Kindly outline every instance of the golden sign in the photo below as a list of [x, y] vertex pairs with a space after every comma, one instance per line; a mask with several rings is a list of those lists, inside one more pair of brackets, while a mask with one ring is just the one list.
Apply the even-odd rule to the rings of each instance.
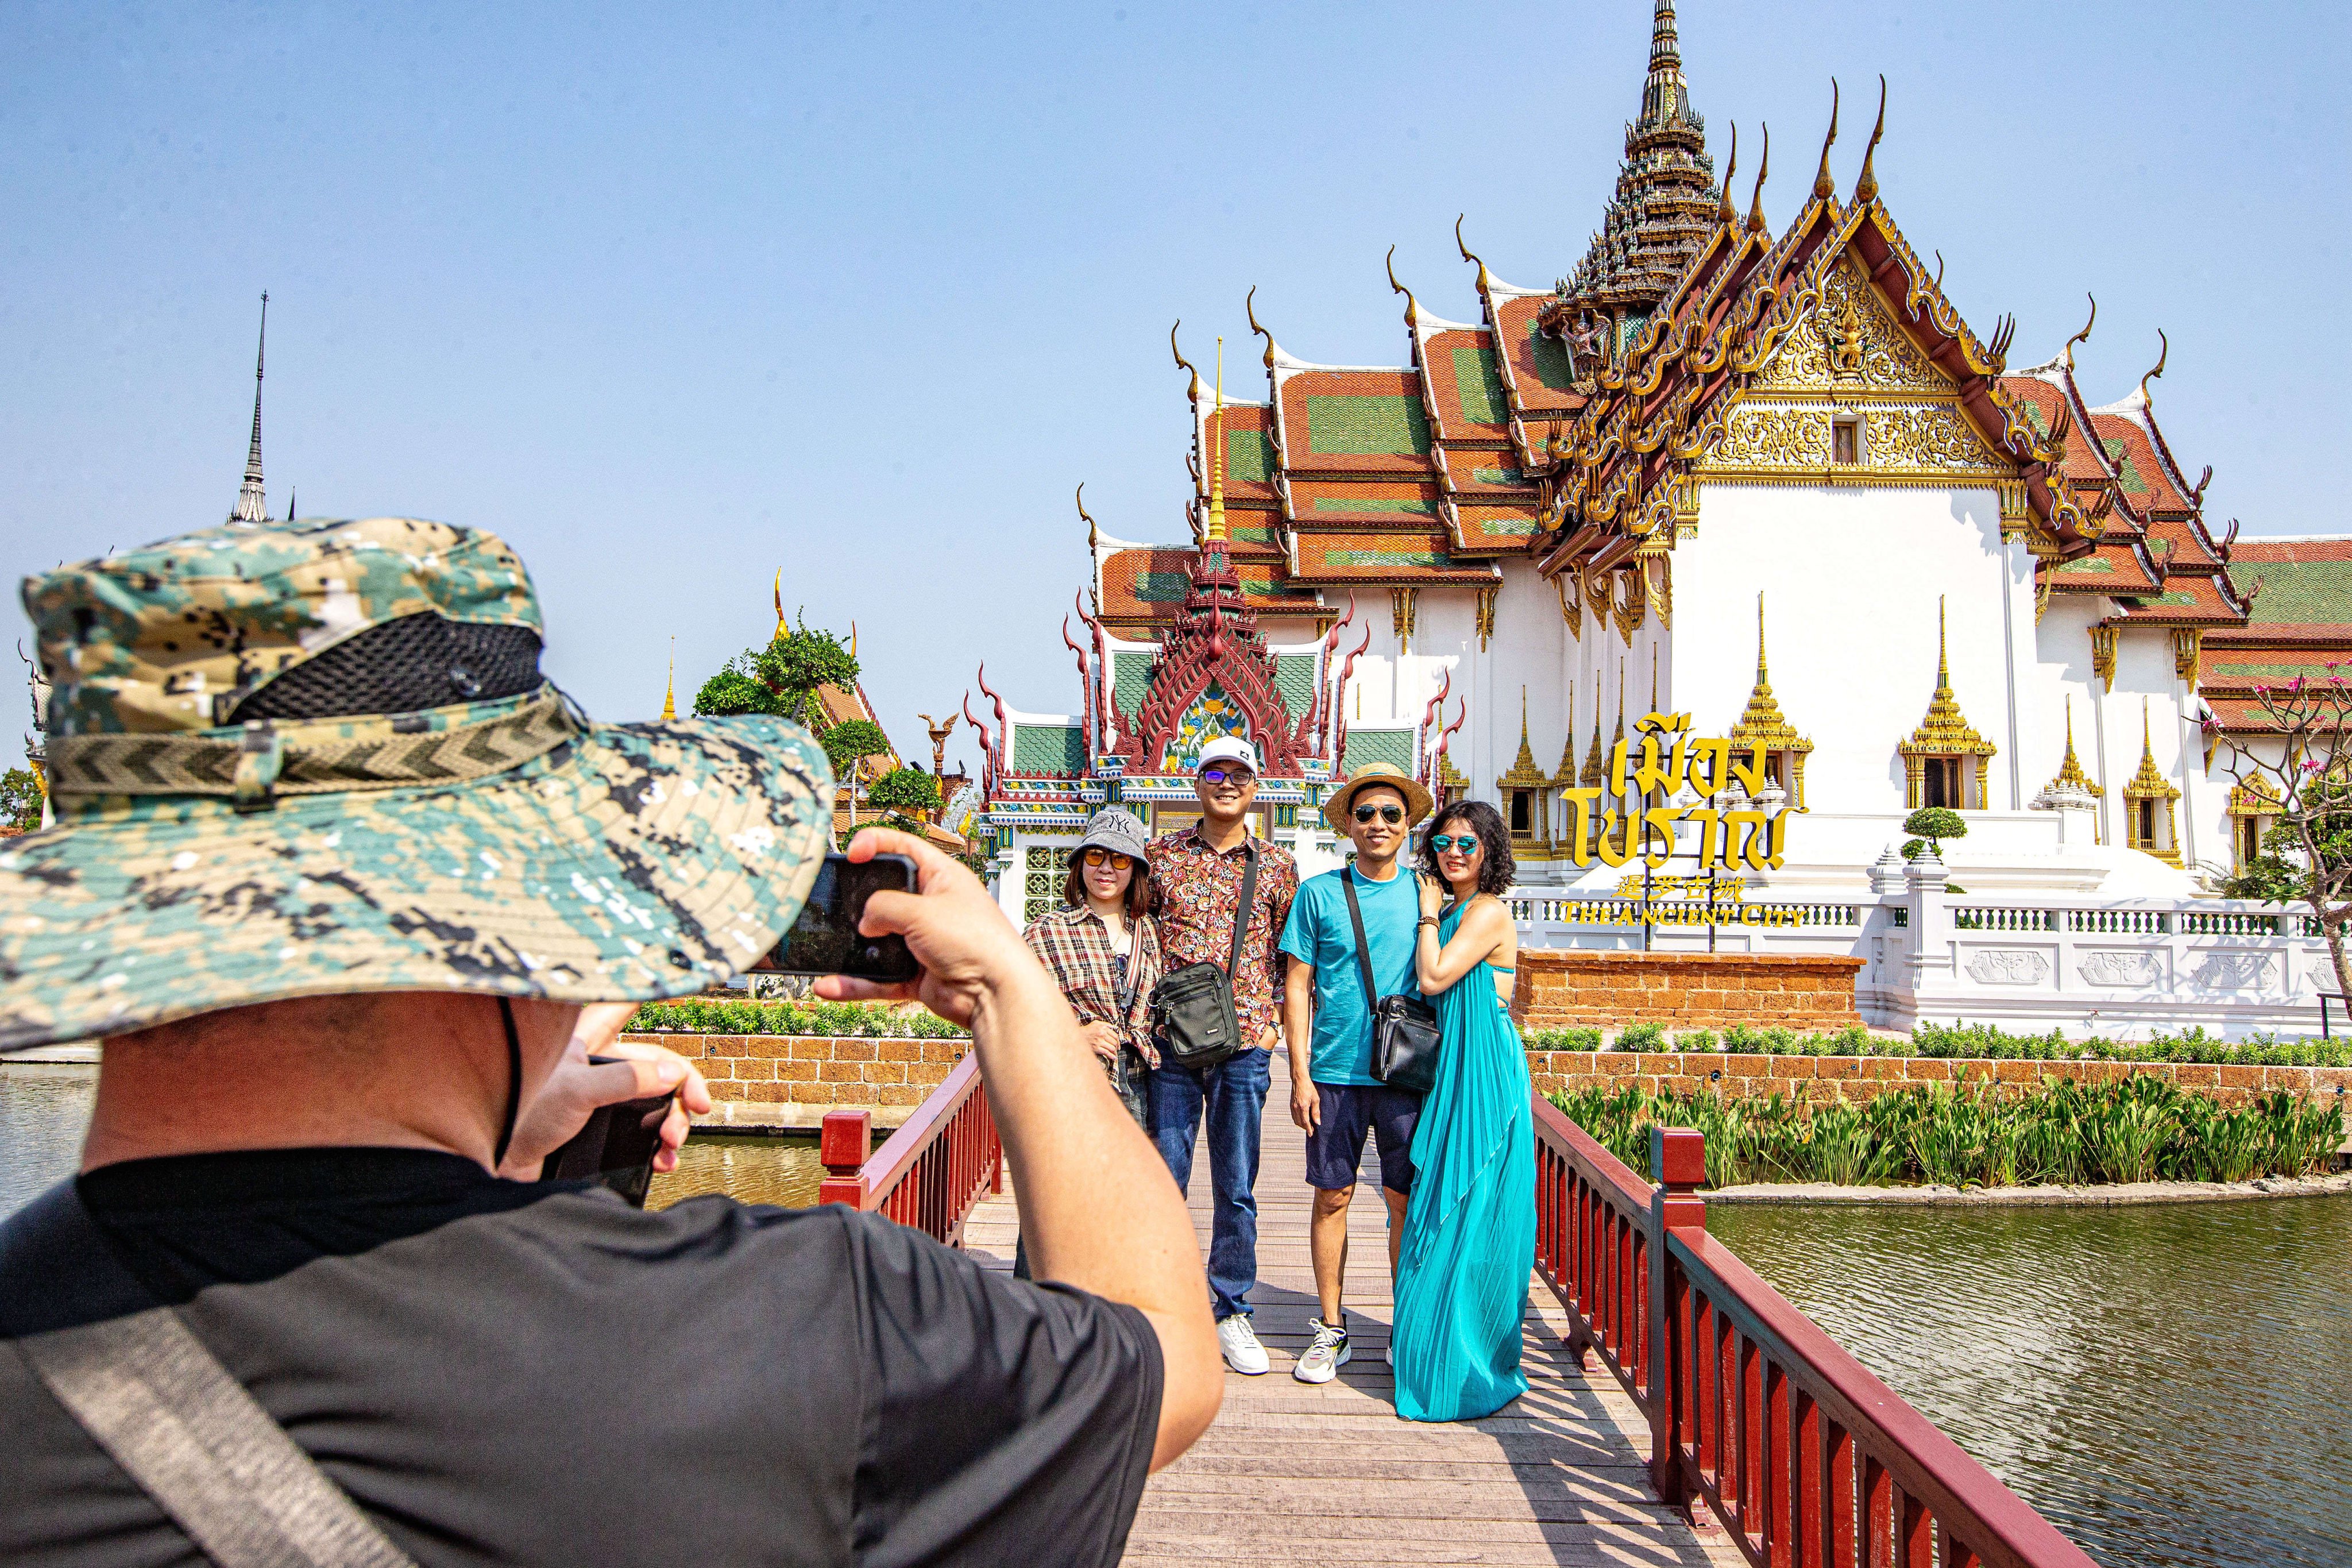
[[1673, 825], [1686, 821], [1698, 826], [1696, 853], [1700, 868], [1775, 868], [1784, 861], [1787, 814], [1769, 814], [1759, 808], [1723, 811], [1710, 805], [1639, 805], [1626, 810], [1602, 809], [1602, 800], [1679, 795], [1685, 787], [1708, 800], [1736, 784], [1751, 799], [1776, 786], [1769, 773], [1769, 750], [1759, 742], [1742, 747], [1728, 738], [1696, 738], [1688, 733], [1690, 716], [1652, 712], [1635, 725], [1636, 741], [1620, 740], [1611, 752], [1607, 786], [1564, 787], [1559, 794], [1572, 808], [1567, 847], [1572, 864], [1588, 867], [1593, 853], [1611, 868], [1638, 861], [1655, 870], [1675, 858]]

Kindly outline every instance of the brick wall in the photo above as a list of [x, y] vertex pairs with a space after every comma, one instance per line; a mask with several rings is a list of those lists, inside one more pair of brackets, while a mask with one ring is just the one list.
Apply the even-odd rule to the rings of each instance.
[[1733, 1098], [1765, 1097], [1777, 1092], [1795, 1100], [1863, 1100], [1911, 1083], [1952, 1081], [1964, 1074], [1970, 1082], [2031, 1086], [2070, 1079], [2082, 1083], [2103, 1083], [2135, 1076], [2156, 1078], [2234, 1103], [2258, 1092], [2283, 1089], [2299, 1095], [2333, 1095], [2341, 1088], [2352, 1099], [2352, 1068], [2198, 1065], [2087, 1061], [2005, 1061], [1885, 1057], [1803, 1057], [1705, 1052], [1623, 1052], [1528, 1051], [1533, 1086], [1540, 1093], [1598, 1088], [1615, 1089], [1635, 1085], [1658, 1092], [1718, 1092]]
[[716, 1107], [706, 1121], [715, 1125], [753, 1127], [814, 1127], [828, 1110], [869, 1109], [879, 1125], [895, 1126], [940, 1083], [971, 1044], [968, 1039], [657, 1034], [625, 1034], [625, 1039], [664, 1046], [695, 1062], [709, 1082]]
[[1524, 1032], [1549, 1027], [1654, 1022], [1690, 1027], [1784, 1026], [1809, 1031], [1831, 1030], [1862, 1023], [1854, 1005], [1854, 984], [1864, 960], [1849, 956], [1675, 953], [1521, 948], [1512, 1012]]

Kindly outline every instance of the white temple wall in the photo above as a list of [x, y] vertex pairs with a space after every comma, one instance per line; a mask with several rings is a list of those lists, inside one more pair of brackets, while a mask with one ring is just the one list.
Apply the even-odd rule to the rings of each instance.
[[[2032, 649], [2016, 646], [2017, 569], [2000, 536], [1998, 498], [1991, 489], [1708, 485], [1703, 489], [1697, 535], [1675, 550], [1672, 703], [1704, 733], [1726, 733], [1744, 707], [1755, 678], [1757, 593], [1764, 593], [1771, 685], [1790, 723], [1816, 744], [1806, 767], [1808, 805], [1814, 811], [1900, 813], [1906, 805], [1906, 773], [1895, 746], [1921, 722], [1936, 686], [1938, 595], [1946, 602], [1948, 660], [1956, 700], [1969, 722], [2001, 749], [1987, 776], [1992, 809], [2015, 810], [2007, 766], [2013, 659]], [[2031, 625], [2030, 581], [2022, 612]]]

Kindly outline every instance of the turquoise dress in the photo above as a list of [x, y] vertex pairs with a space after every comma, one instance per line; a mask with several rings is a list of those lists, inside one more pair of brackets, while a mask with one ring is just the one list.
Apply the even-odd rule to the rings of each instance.
[[[1521, 1366], [1523, 1310], [1535, 1249], [1534, 1160], [1529, 1079], [1519, 1037], [1496, 989], [1495, 970], [1482, 962], [1435, 999], [1443, 1035], [1435, 1082], [1423, 1105], [1412, 1149], [1415, 1174], [1401, 1247], [1392, 1341], [1398, 1413], [1415, 1421], [1453, 1421], [1488, 1415], [1528, 1390]], [[1450, 940], [1461, 921], [1459, 906], [1440, 920], [1440, 942]]]

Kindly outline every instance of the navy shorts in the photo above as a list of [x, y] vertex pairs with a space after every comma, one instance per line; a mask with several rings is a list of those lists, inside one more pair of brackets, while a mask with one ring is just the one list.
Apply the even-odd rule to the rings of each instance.
[[1414, 1174], [1410, 1152], [1423, 1097], [1381, 1085], [1333, 1085], [1318, 1083], [1319, 1111], [1317, 1128], [1308, 1134], [1306, 1161], [1307, 1184], [1322, 1191], [1343, 1191], [1355, 1187], [1367, 1132], [1371, 1134], [1378, 1152], [1381, 1186], [1400, 1194], [1410, 1193]]

